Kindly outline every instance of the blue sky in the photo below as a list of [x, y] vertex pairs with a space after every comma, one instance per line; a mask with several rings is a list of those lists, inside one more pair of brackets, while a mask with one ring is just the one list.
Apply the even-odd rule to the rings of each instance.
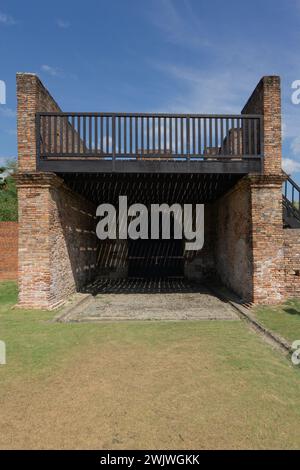
[[89, 0], [83, 2], [50, 0], [52, 2], [4, 0], [0, 2], [0, 79], [7, 83], [7, 104], [0, 106], [0, 161], [16, 155], [15, 72], [36, 72], [65, 111], [149, 111], [213, 113], [239, 113], [244, 103], [261, 76], [277, 74], [282, 77], [283, 123], [284, 140], [283, 153], [288, 171], [300, 180], [300, 106], [291, 103], [291, 85], [294, 80], [300, 80], [300, 0], [254, 0], [250, 2], [223, 0]]

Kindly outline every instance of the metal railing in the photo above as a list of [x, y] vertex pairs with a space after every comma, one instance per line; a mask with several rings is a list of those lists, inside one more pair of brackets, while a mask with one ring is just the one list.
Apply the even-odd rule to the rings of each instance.
[[258, 157], [262, 156], [263, 152], [262, 117], [258, 115], [206, 115], [174, 114], [118, 113], [37, 113], [36, 117], [37, 141], [37, 152], [40, 159], [82, 158], [123, 159], [170, 159], [174, 160], [199, 159], [220, 159], [225, 158], [236, 159]]
[[299, 224], [300, 220], [300, 187], [287, 175], [287, 177], [283, 184], [283, 204], [284, 214], [285, 218], [291, 219], [295, 219]]

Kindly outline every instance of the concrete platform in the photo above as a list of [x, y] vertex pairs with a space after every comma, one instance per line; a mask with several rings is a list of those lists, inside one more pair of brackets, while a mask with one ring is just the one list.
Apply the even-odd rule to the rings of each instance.
[[74, 314], [68, 314], [68, 321], [74, 322], [91, 321], [115, 321], [138, 320], [171, 320], [175, 321], [184, 320], [238, 320], [239, 318], [232, 306], [228, 303], [219, 299], [203, 285], [196, 284], [183, 280], [147, 280], [134, 279], [113, 281], [99, 280], [89, 286], [87, 291], [93, 295], [93, 300], [81, 309], [74, 309]]

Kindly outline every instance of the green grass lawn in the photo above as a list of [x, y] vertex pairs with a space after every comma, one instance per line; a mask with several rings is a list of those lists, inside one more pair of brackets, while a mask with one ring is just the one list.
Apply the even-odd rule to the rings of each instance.
[[275, 307], [271, 307], [265, 306], [256, 308], [254, 313], [259, 321], [268, 328], [272, 330], [288, 340], [291, 343], [296, 340], [300, 340], [300, 299], [291, 299], [283, 304]]
[[7, 364], [0, 367], [0, 448], [113, 448], [120, 449], [143, 448], [215, 449], [226, 448], [300, 448], [300, 369], [292, 366], [289, 360], [266, 344], [243, 321], [135, 322], [70, 324], [52, 323], [55, 312], [25, 311], [10, 308], [16, 301], [16, 288], [14, 283], [1, 283], [0, 288], [0, 339], [5, 340], [7, 347]]

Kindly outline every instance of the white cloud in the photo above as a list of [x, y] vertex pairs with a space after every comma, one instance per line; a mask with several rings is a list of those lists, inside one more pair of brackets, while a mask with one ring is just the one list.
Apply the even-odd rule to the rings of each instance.
[[300, 161], [298, 161], [288, 158], [283, 158], [282, 163], [283, 170], [288, 174], [291, 174], [296, 172], [300, 172]]
[[41, 70], [46, 73], [54, 77], [62, 76], [61, 75], [61, 71], [58, 69], [53, 67], [46, 64], [45, 64], [41, 66]]
[[196, 67], [192, 68], [176, 64], [156, 63], [152, 63], [153, 66], [166, 74], [176, 84], [178, 91], [170, 98], [163, 102], [161, 111], [189, 113], [234, 113], [238, 114], [250, 93], [256, 83], [256, 77], [252, 74], [248, 73], [244, 80], [235, 81], [238, 71], [235, 68], [218, 70], [218, 73], [207, 71]]
[[0, 23], [8, 26], [16, 24], [16, 20], [11, 16], [2, 12], [0, 12]]
[[66, 20], [60, 19], [62, 18], [58, 18], [56, 21], [57, 26], [63, 29], [66, 29], [70, 27], [70, 22]]
[[290, 146], [293, 154], [296, 155], [300, 155], [300, 135], [296, 137], [292, 140], [292, 141]]

